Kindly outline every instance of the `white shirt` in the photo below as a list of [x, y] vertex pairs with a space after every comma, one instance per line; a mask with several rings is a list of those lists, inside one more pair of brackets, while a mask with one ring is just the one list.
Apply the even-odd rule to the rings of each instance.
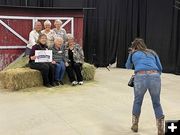
[[54, 43], [55, 32], [52, 30], [49, 31], [49, 33], [46, 33], [45, 30], [42, 30], [41, 33], [46, 35], [47, 37], [47, 45], [48, 47], [52, 47]]
[[38, 41], [39, 34], [36, 30], [32, 30], [29, 35], [29, 41], [27, 45], [28, 48], [32, 49], [32, 48], [36, 43], [37, 45], [37, 39]]

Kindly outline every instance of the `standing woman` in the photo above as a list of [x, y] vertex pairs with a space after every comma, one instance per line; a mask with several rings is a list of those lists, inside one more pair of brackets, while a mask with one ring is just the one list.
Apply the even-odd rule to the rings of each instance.
[[[82, 49], [79, 44], [75, 43], [74, 38], [71, 34], [71, 37], [70, 34], [68, 37], [68, 41], [67, 46], [65, 52], [65, 63], [66, 69], [69, 79], [73, 86], [78, 85], [76, 84], [83, 85], [83, 77], [81, 72], [82, 66], [84, 62], [84, 54]], [[74, 73], [75, 71], [75, 75]], [[76, 78], [75, 76], [76, 74]]]
[[52, 25], [50, 21], [48, 20], [47, 19], [44, 23], [44, 27], [45, 29], [41, 31], [41, 33], [46, 35], [47, 37], [47, 44], [48, 48], [52, 47], [54, 45], [54, 41], [55, 33], [51, 28], [51, 24]]
[[39, 36], [38, 40], [38, 44], [34, 45], [32, 48], [29, 58], [30, 60], [29, 59], [29, 64], [30, 68], [35, 69], [40, 71], [43, 79], [43, 85], [47, 87], [50, 87], [55, 86], [54, 79], [54, 70], [55, 72], [54, 66], [53, 64], [49, 62], [48, 64], [48, 62], [44, 63], [36, 63], [35, 60], [36, 59], [35, 52], [37, 50], [48, 50], [47, 47], [46, 43], [47, 41], [47, 36], [44, 34], [43, 34]]
[[55, 20], [54, 24], [55, 28], [53, 29], [56, 35], [54, 36], [63, 38], [64, 42], [68, 41], [67, 40], [67, 34], [65, 29], [63, 27], [62, 29], [62, 24], [63, 24], [61, 20]]
[[138, 132], [138, 124], [141, 111], [141, 108], [144, 96], [147, 90], [149, 91], [151, 98], [155, 115], [157, 121], [158, 135], [164, 135], [164, 116], [160, 101], [161, 84], [161, 80], [160, 76], [162, 71], [162, 67], [158, 56], [153, 50], [147, 49], [143, 39], [137, 38], [132, 42], [131, 50], [130, 54], [126, 63], [126, 68], [128, 69], [132, 69], [134, 64], [135, 71], [134, 86], [134, 101], [132, 115], [132, 128], [131, 126], [132, 131], [137, 132]]

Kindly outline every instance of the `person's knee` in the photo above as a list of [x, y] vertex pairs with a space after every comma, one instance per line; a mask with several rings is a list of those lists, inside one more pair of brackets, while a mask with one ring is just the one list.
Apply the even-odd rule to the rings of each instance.
[[134, 103], [136, 104], [140, 104], [141, 105], [143, 101], [143, 96], [135, 96]]
[[41, 68], [43, 71], [48, 71], [49, 70], [49, 66], [47, 64], [43, 64], [42, 63]]
[[64, 72], [66, 69], [65, 65], [63, 64], [62, 63], [61, 68]]
[[54, 65], [50, 63], [49, 62], [48, 66], [50, 70], [54, 70], [55, 69], [55, 65]]
[[73, 68], [78, 69], [80, 69], [81, 65], [78, 63], [74, 63]]
[[160, 104], [160, 99], [157, 95], [157, 97], [152, 97], [152, 102], [154, 106], [159, 106]]
[[61, 65], [57, 63], [55, 67], [58, 69], [62, 68], [61, 67]]

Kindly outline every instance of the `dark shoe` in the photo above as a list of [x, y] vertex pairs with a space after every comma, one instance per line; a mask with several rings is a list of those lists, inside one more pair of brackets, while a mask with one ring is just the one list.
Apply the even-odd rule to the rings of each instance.
[[55, 82], [51, 83], [52, 86], [53, 87], [57, 86]]
[[63, 85], [65, 84], [61, 81], [59, 81], [59, 84]]
[[138, 132], [138, 127], [139, 117], [134, 115], [132, 117], [132, 125], [131, 130], [134, 132]]
[[60, 85], [59, 81], [55, 81], [56, 86], [59, 86]]
[[49, 84], [45, 84], [44, 86], [50, 88], [53, 86]]

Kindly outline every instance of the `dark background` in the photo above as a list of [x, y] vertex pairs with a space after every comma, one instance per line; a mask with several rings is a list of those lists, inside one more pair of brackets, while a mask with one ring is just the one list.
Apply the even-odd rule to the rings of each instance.
[[[49, 7], [79, 8], [84, 8], [84, 49], [86, 61], [96, 64], [98, 66], [106, 66], [113, 63], [117, 60], [117, 67], [124, 67], [128, 53], [127, 54], [128, 48], [131, 44], [132, 40], [136, 37], [144, 38], [148, 47], [155, 50], [159, 54], [162, 64], [164, 68], [164, 72], [169, 72], [177, 74], [180, 74], [180, 24], [180, 0], [0, 0], [0, 5], [26, 6]], [[86, 9], [88, 8], [97, 8], [95, 9]]]

